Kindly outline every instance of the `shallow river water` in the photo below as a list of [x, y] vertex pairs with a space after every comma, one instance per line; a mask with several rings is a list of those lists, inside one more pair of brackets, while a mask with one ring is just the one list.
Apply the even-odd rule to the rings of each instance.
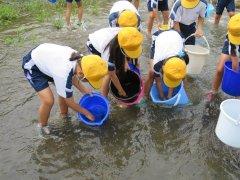
[[[50, 24], [39, 24], [31, 19], [18, 22], [8, 30], [1, 30], [0, 35], [0, 168], [0, 179], [240, 179], [240, 151], [225, 145], [219, 141], [214, 132], [218, 117], [220, 102], [229, 97], [221, 93], [211, 106], [206, 106], [204, 100], [204, 94], [210, 89], [217, 59], [220, 53], [226, 31], [226, 23], [228, 17], [224, 16], [221, 24], [215, 28], [212, 19], [206, 21], [205, 33], [211, 47], [211, 53], [202, 73], [197, 76], [188, 76], [185, 83], [186, 90], [191, 100], [192, 104], [186, 107], [168, 109], [157, 106], [148, 101], [137, 106], [126, 109], [118, 107], [111, 97], [111, 116], [105, 125], [99, 128], [89, 128], [80, 123], [72, 122], [63, 122], [60, 117], [56, 101], [51, 114], [50, 123], [54, 128], [53, 136], [46, 139], [40, 139], [36, 133], [37, 111], [39, 104], [38, 97], [24, 77], [21, 67], [21, 57], [36, 45], [45, 42], [51, 42], [70, 46], [86, 52], [85, 44], [88, 34], [100, 28], [107, 26], [107, 16], [111, 3], [103, 5], [98, 16], [84, 14], [87, 25], [86, 33], [80, 29], [69, 31], [64, 28], [56, 31]], [[4, 37], [15, 32], [20, 25], [24, 25], [26, 41], [18, 46], [9, 46], [2, 44]], [[144, 51], [141, 59], [142, 73], [146, 75], [150, 42], [145, 39], [144, 44]], [[145, 1], [140, 6], [140, 13], [143, 18], [143, 32], [146, 28], [147, 13]], [[82, 95], [75, 91], [76, 101]], [[29, 36], [34, 37], [35, 41], [29, 40]], [[72, 116], [76, 114], [71, 111]]]

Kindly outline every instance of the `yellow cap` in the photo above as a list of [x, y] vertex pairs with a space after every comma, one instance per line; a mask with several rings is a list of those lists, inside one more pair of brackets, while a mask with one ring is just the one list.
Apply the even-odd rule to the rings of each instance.
[[235, 45], [240, 45], [240, 13], [239, 13], [235, 15], [230, 18], [228, 25], [228, 37], [230, 42]]
[[118, 34], [118, 42], [120, 46], [126, 54], [128, 56], [131, 58], [137, 58], [141, 55], [142, 51], [142, 45], [141, 47], [143, 40], [143, 36], [136, 28], [132, 27], [124, 27], [123, 29], [122, 27]]
[[181, 83], [182, 79], [186, 76], [186, 65], [184, 61], [179, 58], [175, 57], [173, 57], [168, 60], [167, 61], [163, 67], [163, 80], [166, 85], [167, 86], [171, 88], [177, 87]]
[[126, 10], [122, 12], [121, 13], [119, 16], [118, 21], [119, 27], [137, 27], [138, 23], [138, 19], [136, 13], [130, 10]]
[[170, 29], [170, 26], [167, 24], [164, 24], [160, 25], [159, 29], [163, 31], [166, 31]]
[[84, 56], [81, 60], [81, 68], [84, 75], [84, 76], [88, 81], [95, 89], [99, 89], [101, 86], [103, 77], [108, 73], [107, 62], [99, 57], [98, 55], [86, 55], [88, 56]]
[[195, 8], [198, 4], [199, 4], [200, 0], [181, 0], [181, 4], [184, 8], [191, 9]]

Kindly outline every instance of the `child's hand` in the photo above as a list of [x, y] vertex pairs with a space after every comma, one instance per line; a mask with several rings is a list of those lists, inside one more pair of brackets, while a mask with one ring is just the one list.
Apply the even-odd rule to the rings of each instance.
[[88, 88], [85, 88], [85, 92], [86, 94], [90, 94], [91, 96], [92, 93], [92, 89]]
[[90, 121], [94, 121], [95, 119], [95, 117], [88, 111], [87, 110], [84, 114]]
[[195, 36], [198, 37], [202, 37], [204, 33], [203, 33], [202, 29], [197, 29], [195, 33]]
[[127, 96], [125, 91], [124, 90], [120, 90], [119, 92], [118, 90], [118, 94], [121, 96], [126, 97]]

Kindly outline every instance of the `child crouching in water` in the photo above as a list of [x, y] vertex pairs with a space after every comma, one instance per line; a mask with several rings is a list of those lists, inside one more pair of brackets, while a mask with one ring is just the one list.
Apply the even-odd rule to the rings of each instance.
[[[159, 30], [153, 34], [150, 57], [151, 57], [150, 67], [149, 71], [148, 76], [145, 83], [145, 95], [148, 97], [152, 85], [155, 79], [159, 95], [162, 100], [171, 98], [173, 93], [174, 88], [181, 84], [182, 80], [186, 75], [186, 65], [189, 61], [188, 56], [183, 50], [183, 40], [177, 31], [173, 30], [163, 31]], [[169, 89], [167, 97], [164, 95], [162, 87], [162, 80]]]

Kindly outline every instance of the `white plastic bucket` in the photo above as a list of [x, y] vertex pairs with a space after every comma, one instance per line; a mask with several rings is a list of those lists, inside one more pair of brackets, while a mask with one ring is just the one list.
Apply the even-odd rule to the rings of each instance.
[[[207, 58], [210, 52], [210, 47], [207, 40], [203, 35], [202, 37], [205, 41], [207, 45], [207, 48], [203, 47], [199, 45], [185, 45], [185, 50], [187, 53], [189, 57], [189, 64], [187, 66], [187, 73], [190, 74], [200, 74], [200, 73], [202, 69], [205, 64]], [[187, 38], [186, 38], [185, 42], [189, 37], [194, 36], [192, 35]]]
[[221, 110], [217, 124], [215, 131], [216, 134], [219, 139], [223, 142], [228, 145], [236, 148], [240, 148], [240, 100], [236, 99], [229, 99], [224, 101], [223, 101], [220, 106], [220, 110]]

